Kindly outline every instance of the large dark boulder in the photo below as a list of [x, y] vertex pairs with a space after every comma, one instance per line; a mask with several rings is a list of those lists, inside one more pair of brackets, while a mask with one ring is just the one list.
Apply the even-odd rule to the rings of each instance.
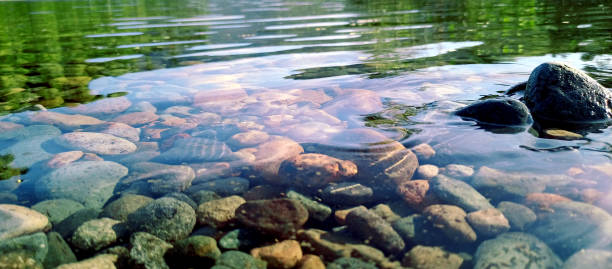
[[459, 109], [455, 114], [461, 117], [475, 120], [481, 123], [499, 125], [525, 125], [530, 124], [532, 120], [527, 107], [519, 101], [511, 98], [505, 98], [501, 99], [490, 99], [474, 103], [466, 107]]
[[528, 80], [524, 96], [525, 102], [534, 117], [538, 120], [554, 122], [579, 123], [602, 122], [610, 121], [612, 118], [612, 93], [582, 71], [573, 68], [565, 64], [557, 63], [544, 63], [535, 68], [531, 74]]

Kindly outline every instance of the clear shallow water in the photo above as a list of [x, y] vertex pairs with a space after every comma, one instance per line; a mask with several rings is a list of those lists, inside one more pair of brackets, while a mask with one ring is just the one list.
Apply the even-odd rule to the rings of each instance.
[[[289, 138], [310, 153], [321, 153], [357, 162], [362, 174], [376, 174], [396, 163], [369, 166], [359, 165], [359, 161], [381, 159], [376, 144], [389, 140], [399, 141], [406, 149], [427, 142], [437, 153], [430, 159], [419, 156], [419, 163], [434, 165], [476, 187], [494, 206], [505, 200], [528, 205], [544, 220], [548, 203], [525, 197], [529, 192], [558, 194], [578, 202], [593, 204], [611, 214], [610, 191], [611, 128], [582, 133], [583, 138], [569, 141], [539, 137], [528, 130], [487, 130], [450, 114], [457, 108], [480, 99], [499, 96], [512, 85], [526, 80], [534, 67], [545, 61], [563, 61], [590, 74], [606, 87], [611, 87], [610, 30], [612, 23], [609, 3], [593, 1], [559, 4], [552, 1], [489, 2], [375, 1], [337, 1], [303, 2], [281, 1], [219, 1], [93, 2], [54, 1], [48, 2], [0, 2], [3, 20], [1, 29], [2, 110], [9, 114], [2, 118], [3, 126], [2, 154], [13, 154], [12, 167], [29, 168], [26, 174], [0, 182], [5, 201], [28, 206], [50, 198], [69, 198], [92, 207], [100, 207], [108, 197], [96, 203], [88, 203], [88, 195], [54, 194], [47, 181], [57, 169], [48, 163], [57, 154], [71, 150], [97, 153], [78, 160], [109, 160], [127, 168], [127, 174], [110, 186], [110, 194], [137, 193], [157, 198], [172, 190], [189, 193], [213, 180], [237, 176], [247, 179], [249, 189], [259, 185], [279, 185], [296, 189], [338, 210], [353, 204], [339, 203], [320, 197], [326, 185], [310, 188], [276, 180], [258, 165], [285, 153], [286, 148], [278, 145], [277, 152], [265, 152], [261, 145], [278, 137]], [[127, 183], [150, 180], [135, 168], [139, 162], [151, 161], [159, 163], [188, 165], [194, 171], [195, 180], [165, 188]], [[129, 139], [139, 149], [116, 154], [84, 146], [85, 142], [68, 145], [56, 137], [78, 131], [108, 133]], [[395, 191], [394, 177], [384, 174], [374, 181], [358, 176], [337, 181], [357, 182], [374, 189], [375, 195], [363, 204], [370, 207], [380, 203], [408, 205]], [[502, 196], [473, 176], [462, 178], [451, 172], [448, 164], [461, 164], [483, 174], [489, 167], [498, 170], [499, 192], [508, 192], [518, 184], [535, 188], [519, 195]], [[179, 139], [192, 137], [210, 139], [229, 145], [230, 158], [222, 146], [193, 153], [176, 146]], [[555, 230], [542, 224], [526, 231], [546, 240], [563, 259], [572, 254], [548, 237], [559, 237]], [[60, 115], [85, 115], [93, 117], [79, 122], [74, 118], [56, 120], [48, 114], [22, 110], [31, 108], [37, 103]], [[258, 130], [269, 136], [242, 145], [232, 135]], [[475, 243], [456, 246], [448, 242], [438, 245], [471, 255], [486, 236]], [[174, 148], [186, 152], [182, 158], [158, 158]], [[339, 225], [330, 219], [312, 226], [328, 230]], [[577, 248], [602, 247], [601, 242], [575, 243]], [[112, 121], [130, 124], [114, 128], [107, 127]], [[411, 179], [425, 179], [421, 174]]]

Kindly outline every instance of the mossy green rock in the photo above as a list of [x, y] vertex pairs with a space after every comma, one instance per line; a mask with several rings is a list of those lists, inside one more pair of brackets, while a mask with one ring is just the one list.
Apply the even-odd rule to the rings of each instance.
[[43, 263], [44, 268], [54, 268], [60, 265], [68, 263], [73, 263], [77, 261], [77, 259], [75, 255], [72, 251], [70, 247], [64, 240], [59, 233], [55, 232], [50, 232], [47, 236], [49, 248], [48, 252], [45, 259]]
[[3, 240], [0, 244], [0, 257], [5, 255], [9, 253], [16, 252], [20, 253], [20, 256], [32, 258], [38, 262], [43, 262], [48, 252], [48, 242], [47, 238], [45, 234], [41, 232], [33, 234], [14, 238], [6, 240]]
[[239, 251], [232, 250], [223, 253], [219, 258], [216, 263], [215, 267], [220, 266], [225, 266], [229, 268], [236, 269], [264, 269], [267, 267], [267, 263], [263, 260], [257, 259], [250, 255], [246, 253]]
[[175, 253], [183, 256], [192, 257], [196, 257], [207, 258], [215, 260], [221, 255], [221, 252], [217, 246], [217, 242], [214, 238], [206, 236], [196, 235], [176, 242], [174, 249]]
[[62, 221], [69, 216], [78, 211], [85, 208], [82, 204], [73, 200], [65, 199], [53, 199], [51, 200], [46, 200], [38, 203], [32, 206], [31, 208], [47, 216], [50, 222], [55, 225]]
[[327, 269], [375, 269], [377, 268], [374, 264], [368, 263], [359, 259], [350, 257], [343, 257], [335, 260], [327, 266]]

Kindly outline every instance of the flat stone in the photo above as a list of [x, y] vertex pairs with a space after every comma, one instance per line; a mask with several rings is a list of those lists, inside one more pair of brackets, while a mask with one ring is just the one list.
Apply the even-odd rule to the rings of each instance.
[[609, 267], [612, 262], [612, 252], [607, 250], [588, 249], [584, 249], [579, 251], [566, 260], [562, 268], [565, 269], [581, 268], [600, 269], [604, 269]]
[[160, 117], [159, 116], [153, 112], [134, 112], [130, 113], [124, 114], [114, 118], [113, 121], [116, 122], [123, 123], [132, 126], [147, 124], [156, 120]]
[[432, 158], [436, 153], [436, 152], [429, 144], [423, 143], [410, 148], [412, 151], [417, 157], [420, 163], [428, 160]]
[[332, 213], [332, 209], [328, 206], [311, 199], [308, 197], [292, 190], [286, 193], [287, 198], [297, 200], [308, 210], [310, 218], [320, 221], [326, 220]]
[[242, 224], [248, 227], [256, 229], [264, 233], [269, 234], [283, 238], [286, 238], [294, 234], [305, 224], [308, 219], [308, 211], [300, 202], [289, 199], [272, 199], [270, 200], [261, 200], [249, 201], [241, 205], [236, 211], [236, 219]]
[[54, 125], [64, 130], [73, 130], [89, 126], [102, 124], [105, 122], [100, 120], [93, 117], [81, 115], [71, 115], [48, 111], [41, 111], [33, 115], [29, 120], [33, 123], [41, 123], [45, 124]]
[[236, 158], [229, 147], [223, 142], [205, 138], [193, 138], [179, 139], [175, 141], [173, 146], [168, 150], [164, 152], [159, 156], [154, 159], [156, 161], [173, 164], [200, 162], [226, 161], [230, 161]]
[[459, 207], [451, 205], [431, 205], [424, 209], [423, 215], [430, 221], [433, 223], [434, 227], [441, 229], [448, 238], [458, 243], [471, 243], [475, 241], [477, 237], [475, 232], [467, 222], [466, 218], [467, 214]]
[[247, 179], [239, 177], [231, 177], [227, 178], [222, 178], [214, 180], [199, 183], [193, 186], [186, 191], [192, 193], [204, 190], [211, 191], [221, 196], [240, 195], [247, 191], [250, 186], [250, 181]]
[[275, 182], [279, 180], [279, 169], [282, 162], [295, 156], [296, 156], [304, 151], [300, 144], [292, 140], [284, 138], [277, 138], [261, 144], [258, 146], [253, 154], [255, 155], [255, 160], [253, 164], [253, 170], [259, 175], [271, 182]]
[[135, 232], [130, 238], [130, 243], [132, 247], [130, 251], [130, 257], [135, 263], [144, 267], [145, 268], [154, 268], [165, 269], [169, 268], [164, 259], [164, 256], [169, 249], [173, 248], [172, 245], [153, 235], [145, 232]]
[[570, 131], [559, 129], [545, 129], [544, 132], [545, 137], [563, 140], [575, 140], [582, 139], [585, 138], [581, 135]]
[[110, 218], [124, 222], [128, 220], [128, 215], [132, 213], [138, 209], [153, 201], [154, 199], [150, 197], [139, 195], [129, 194], [125, 194], [105, 206], [100, 216]]
[[196, 215], [194, 209], [186, 203], [173, 198], [163, 197], [151, 202], [128, 215], [128, 219], [127, 223], [132, 231], [143, 231], [158, 237], [163, 240], [172, 242], [186, 238], [192, 231], [196, 223]]
[[256, 130], [250, 130], [250, 131], [239, 133], [234, 135], [228, 140], [228, 144], [237, 148], [249, 147], [257, 145], [267, 141], [270, 137], [267, 133], [262, 131]]
[[487, 240], [480, 244], [474, 256], [475, 264], [474, 268], [477, 269], [491, 268], [495, 267], [500, 268], [559, 268], [562, 263], [555, 253], [543, 242], [534, 236], [523, 233], [513, 232], [502, 234], [494, 239]]
[[402, 265], [408, 267], [419, 269], [435, 269], [440, 268], [459, 269], [463, 263], [463, 258], [456, 254], [448, 252], [439, 247], [432, 247], [417, 245], [407, 252], [402, 260]]
[[113, 162], [105, 161], [85, 161], [72, 163], [57, 169], [44, 176], [40, 180], [36, 185], [34, 190], [37, 198], [40, 200], [51, 199], [71, 199], [81, 203], [87, 207], [101, 208], [104, 204], [112, 195], [116, 183], [124, 176], [128, 174], [128, 169], [121, 165]]
[[458, 206], [469, 212], [491, 208], [493, 207], [486, 198], [468, 184], [462, 181], [457, 180], [441, 175], [440, 175], [431, 180], [431, 189], [435, 194], [438, 199], [447, 203]]
[[440, 173], [452, 178], [455, 178], [460, 180], [464, 180], [469, 178], [472, 177], [475, 172], [473, 168], [469, 166], [458, 164], [450, 164], [440, 169]]
[[100, 125], [95, 128], [87, 129], [92, 131], [97, 132], [108, 134], [118, 137], [126, 139], [131, 142], [138, 142], [140, 139], [140, 135], [141, 131], [139, 128], [135, 128], [131, 126], [124, 123], [112, 122], [104, 125]]
[[324, 188], [322, 193], [320, 194], [325, 203], [332, 205], [356, 205], [365, 204], [373, 201], [374, 199], [373, 195], [374, 195], [372, 188], [363, 185], [358, 183], [352, 182], [343, 182], [336, 184], [331, 184], [325, 188]]
[[199, 205], [196, 212], [198, 224], [203, 225], [209, 225], [216, 228], [222, 227], [226, 225], [235, 220], [235, 212], [240, 206], [246, 202], [242, 197], [238, 196], [231, 196], [224, 198], [218, 199], [206, 202]]
[[73, 200], [65, 199], [54, 199], [50, 200], [46, 200], [38, 203], [32, 206], [31, 208], [47, 216], [50, 222], [54, 225], [56, 225], [75, 212], [85, 208], [82, 204]]
[[353, 162], [342, 160], [321, 154], [311, 153], [294, 156], [282, 162], [279, 169], [279, 175], [283, 183], [287, 185], [309, 188], [316, 188], [332, 182], [341, 181], [345, 180], [357, 174], [357, 167]]
[[108, 134], [88, 132], [73, 132], [71, 133], [67, 133], [55, 139], [55, 142], [60, 145], [69, 149], [85, 151], [103, 155], [112, 155], [132, 153], [137, 149], [136, 145], [125, 139]]
[[78, 227], [74, 232], [71, 238], [72, 244], [78, 249], [91, 252], [97, 251], [114, 243], [125, 234], [125, 226], [120, 221], [108, 218], [101, 218], [87, 221]]
[[267, 262], [270, 267], [277, 268], [282, 268], [287, 269], [292, 268], [301, 260], [303, 255], [302, 250], [298, 241], [294, 240], [286, 240], [275, 244], [267, 246], [252, 249], [251, 254], [253, 257], [261, 259]]
[[405, 245], [403, 240], [393, 229], [390, 224], [379, 216], [367, 210], [359, 209], [351, 211], [346, 218], [346, 224], [349, 230], [364, 240], [379, 248], [389, 254], [398, 254], [404, 249]]
[[94, 257], [77, 262], [74, 263], [64, 264], [56, 268], [59, 269], [80, 269], [84, 268], [97, 269], [116, 269], [115, 263], [117, 262], [119, 256], [112, 254], [102, 254]]
[[128, 189], [133, 185], [141, 185], [141, 188], [146, 188], [147, 192], [152, 196], [161, 196], [168, 193], [175, 192], [181, 192], [190, 187], [192, 182], [195, 177], [195, 172], [191, 167], [184, 165], [169, 165], [151, 162], [143, 162], [139, 163], [136, 163], [130, 166], [130, 171], [129, 175], [121, 180], [116, 190], [120, 191], [123, 190]]
[[480, 210], [469, 213], [467, 216], [468, 223], [470, 224], [479, 236], [484, 237], [492, 237], [505, 232], [509, 230], [510, 226], [509, 221], [505, 217], [502, 212], [494, 208], [490, 208], [488, 209]]
[[129, 108], [133, 104], [125, 97], [118, 97], [116, 98], [107, 98], [99, 100], [89, 103], [85, 104], [81, 104], [77, 106], [69, 109], [79, 114], [98, 115], [106, 115], [115, 114], [123, 112]]
[[4, 240], [45, 230], [49, 224], [48, 218], [44, 215], [34, 210], [22, 206], [10, 204], [0, 204], [0, 240]]
[[70, 151], [66, 152], [58, 153], [46, 163], [47, 167], [54, 169], [66, 165], [75, 161], [79, 159], [83, 156], [83, 152], [81, 151]]
[[527, 207], [523, 205], [507, 201], [505, 201], [498, 204], [497, 209], [501, 211], [508, 220], [511, 228], [511, 230], [515, 230], [522, 231], [527, 229], [536, 221], [537, 217], [533, 211]]

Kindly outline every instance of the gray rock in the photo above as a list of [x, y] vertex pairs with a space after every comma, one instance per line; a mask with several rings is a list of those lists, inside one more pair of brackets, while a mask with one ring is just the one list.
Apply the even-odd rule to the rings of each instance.
[[236, 219], [244, 226], [258, 230], [263, 233], [276, 236], [283, 238], [287, 238], [295, 233], [305, 224], [308, 219], [308, 212], [304, 206], [299, 202], [291, 199], [271, 199], [269, 200], [262, 200], [248, 201], [240, 206], [236, 211]]
[[92, 117], [81, 115], [72, 115], [60, 113], [49, 111], [42, 111], [34, 114], [29, 120], [33, 123], [41, 123], [58, 126], [60, 128], [66, 130], [72, 130], [84, 127], [95, 125], [103, 124], [104, 122]]
[[329, 269], [375, 269], [377, 268], [375, 264], [366, 262], [356, 258], [350, 257], [341, 257], [328, 264], [326, 268]]
[[198, 182], [198, 184], [194, 185], [186, 191], [193, 193], [198, 191], [205, 190], [212, 191], [221, 196], [240, 195], [248, 190], [250, 186], [250, 181], [247, 179], [239, 177], [232, 177], [228, 178], [223, 178], [205, 182]]
[[31, 257], [27, 253], [20, 251], [11, 252], [0, 255], [0, 264], [5, 268], [14, 268], [35, 269], [42, 269], [44, 268], [42, 264]]
[[584, 249], [579, 251], [566, 260], [562, 268], [565, 269], [583, 268], [596, 269], [604, 269], [609, 268], [612, 263], [612, 252], [607, 250]]
[[490, 208], [488, 209], [480, 210], [469, 213], [467, 216], [468, 223], [470, 224], [479, 236], [484, 237], [491, 237], [505, 232], [509, 230], [510, 226], [509, 222], [502, 213], [502, 212], [494, 208]]
[[110, 134], [90, 132], [72, 132], [61, 135], [54, 140], [57, 144], [69, 149], [90, 152], [102, 155], [110, 155], [127, 154], [136, 151], [137, 146], [131, 142], [123, 138], [120, 138]]
[[130, 242], [132, 246], [130, 252], [130, 256], [135, 263], [146, 268], [165, 269], [169, 268], [164, 259], [164, 254], [174, 246], [157, 237], [148, 233], [142, 232], [137, 232], [131, 235]]
[[0, 240], [4, 240], [45, 230], [49, 226], [49, 221], [47, 217], [39, 213], [38, 212], [22, 206], [10, 204], [0, 204]]
[[4, 149], [0, 150], [0, 155], [10, 154], [13, 155], [14, 159], [11, 163], [11, 166], [21, 168], [29, 168], [34, 164], [41, 161], [47, 160], [53, 157], [53, 155], [44, 150], [42, 144], [54, 138], [56, 136], [36, 136], [26, 140], [22, 140]]
[[304, 207], [308, 210], [310, 218], [320, 221], [326, 220], [332, 213], [332, 209], [326, 205], [313, 200], [299, 193], [292, 190], [287, 193], [287, 198], [293, 199], [301, 202]]
[[81, 203], [87, 207], [101, 208], [104, 204], [112, 195], [116, 183], [124, 176], [128, 174], [128, 169], [118, 163], [106, 161], [84, 161], [72, 163], [57, 169], [44, 176], [35, 186], [35, 194], [39, 200], [64, 198], [74, 200]]
[[393, 229], [402, 237], [407, 244], [414, 245], [418, 245], [437, 246], [446, 244], [447, 238], [435, 228], [423, 215], [418, 214], [414, 214], [395, 221], [392, 224]]
[[201, 162], [224, 161], [230, 161], [236, 159], [230, 148], [225, 143], [211, 139], [199, 138], [186, 138], [176, 140], [171, 148], [154, 159], [156, 161], [173, 164]]
[[565, 258], [572, 255], [581, 249], [586, 248], [610, 248], [612, 245], [612, 218], [607, 212], [600, 208], [589, 204], [578, 202], [561, 202], [550, 205], [550, 211], [540, 214], [537, 221], [529, 231], [545, 242], [561, 257]]
[[418, 269], [435, 269], [439, 268], [458, 269], [463, 265], [463, 258], [456, 254], [446, 251], [439, 247], [430, 247], [418, 245], [407, 252], [402, 260], [402, 265], [407, 267], [409, 266]]
[[0, 133], [0, 140], [16, 139], [21, 140], [28, 140], [34, 137], [39, 136], [48, 136], [52, 137], [61, 135], [61, 130], [53, 126], [49, 125], [32, 125], [22, 128], [14, 128], [4, 132]]
[[214, 238], [206, 236], [190, 236], [190, 237], [176, 242], [174, 248], [172, 252], [177, 256], [183, 258], [190, 257], [194, 257], [210, 259], [214, 260], [218, 259], [221, 254], [221, 252], [217, 246], [217, 242]]
[[143, 231], [156, 236], [163, 240], [171, 242], [186, 238], [190, 234], [194, 227], [196, 222], [196, 214], [192, 207], [181, 201], [171, 198], [160, 198], [138, 209], [128, 216], [128, 225], [132, 231]]
[[457, 180], [441, 175], [439, 175], [432, 180], [430, 188], [440, 200], [450, 204], [456, 205], [462, 208], [468, 212], [491, 208], [493, 207], [486, 198], [468, 184], [462, 181]]
[[612, 93], [593, 79], [581, 71], [561, 63], [544, 63], [535, 68], [532, 72], [528, 80], [524, 96], [525, 102], [533, 115], [537, 118], [549, 121], [580, 123], [598, 121], [609, 121], [612, 117]]
[[501, 211], [508, 220], [510, 224], [512, 230], [522, 231], [528, 228], [532, 224], [536, 221], [537, 217], [533, 211], [527, 207], [523, 205], [511, 202], [505, 201], [498, 204], [497, 209]]
[[41, 232], [39, 233], [35, 233], [31, 235], [26, 235], [10, 239], [0, 241], [0, 257], [9, 253], [14, 252], [19, 252], [23, 253], [25, 257], [31, 258], [40, 263], [43, 262], [48, 252], [48, 241], [46, 235]]
[[69, 263], [73, 263], [78, 260], [68, 244], [64, 240], [59, 233], [55, 232], [51, 232], [47, 234], [49, 249], [43, 264], [45, 268], [54, 268], [60, 265]]
[[514, 232], [512, 233], [505, 233], [493, 239], [487, 240], [480, 244], [474, 256], [475, 262], [474, 269], [489, 268], [559, 268], [562, 263], [555, 253], [544, 243], [537, 238], [531, 235], [523, 233]]
[[89, 252], [97, 251], [114, 243], [126, 233], [126, 227], [120, 221], [108, 218], [102, 218], [87, 221], [78, 227], [74, 232], [71, 238], [71, 243], [77, 248]]
[[165, 195], [162, 197], [166, 197], [173, 198], [186, 203], [196, 210], [198, 206], [198, 204], [187, 195], [183, 193], [179, 192], [173, 192]]
[[374, 201], [374, 194], [372, 188], [363, 185], [358, 183], [352, 182], [342, 182], [337, 184], [331, 184], [324, 188], [321, 194], [322, 199], [328, 204], [335, 205], [357, 205], [366, 204]]
[[191, 186], [191, 182], [195, 177], [195, 172], [191, 167], [183, 165], [171, 165], [149, 162], [143, 162], [141, 163], [137, 163], [130, 166], [130, 174], [121, 180], [115, 191], [120, 192], [137, 186], [145, 191], [152, 196], [160, 196], [172, 192], [182, 192]]
[[475, 241], [477, 237], [475, 232], [467, 222], [466, 217], [467, 214], [459, 207], [451, 205], [431, 205], [424, 209], [423, 215], [437, 228], [441, 229], [448, 238], [458, 243], [471, 243]]
[[59, 233], [63, 238], [70, 238], [75, 230], [82, 224], [87, 221], [98, 218], [99, 214], [100, 214], [101, 210], [97, 208], [86, 208], [76, 212], [65, 219], [58, 224], [53, 227], [55, 231]]
[[391, 226], [391, 225], [379, 216], [369, 211], [362, 208], [354, 209], [346, 216], [346, 224], [349, 230], [364, 240], [379, 248], [389, 254], [399, 254], [405, 247], [405, 243], [401, 237]]
[[210, 201], [221, 198], [221, 196], [220, 196], [214, 192], [209, 190], [201, 190], [197, 191], [188, 193], [189, 195], [197, 205]]
[[502, 99], [490, 99], [474, 103], [458, 110], [454, 113], [461, 117], [475, 120], [481, 123], [499, 125], [526, 125], [532, 123], [532, 120], [528, 108], [520, 101], [510, 98], [504, 98]]
[[196, 213], [198, 224], [203, 225], [208, 225], [217, 228], [225, 226], [235, 220], [235, 215], [236, 209], [246, 202], [243, 197], [237, 196], [231, 196], [223, 198], [209, 201], [199, 205], [197, 209]]
[[105, 206], [100, 216], [110, 218], [124, 222], [127, 221], [128, 215], [132, 213], [138, 209], [155, 200], [146, 196], [130, 194], [125, 194]]
[[79, 261], [74, 263], [64, 264], [56, 268], [59, 269], [80, 269], [84, 268], [99, 269], [116, 269], [115, 263], [117, 262], [119, 256], [112, 254], [102, 254], [91, 258]]
[[250, 249], [256, 247], [260, 242], [259, 235], [248, 230], [242, 229], [237, 229], [229, 232], [222, 237], [219, 241], [219, 246], [224, 249], [234, 250], [245, 249]]
[[65, 199], [53, 199], [51, 200], [46, 200], [38, 203], [32, 206], [31, 208], [47, 216], [50, 222], [54, 225], [56, 225], [63, 220], [77, 211], [85, 208], [82, 204], [73, 200]]
[[230, 250], [231, 251], [224, 252], [217, 260], [214, 268], [224, 268], [220, 266], [224, 266], [233, 269], [266, 269], [266, 262], [255, 258], [248, 254], [240, 251]]

